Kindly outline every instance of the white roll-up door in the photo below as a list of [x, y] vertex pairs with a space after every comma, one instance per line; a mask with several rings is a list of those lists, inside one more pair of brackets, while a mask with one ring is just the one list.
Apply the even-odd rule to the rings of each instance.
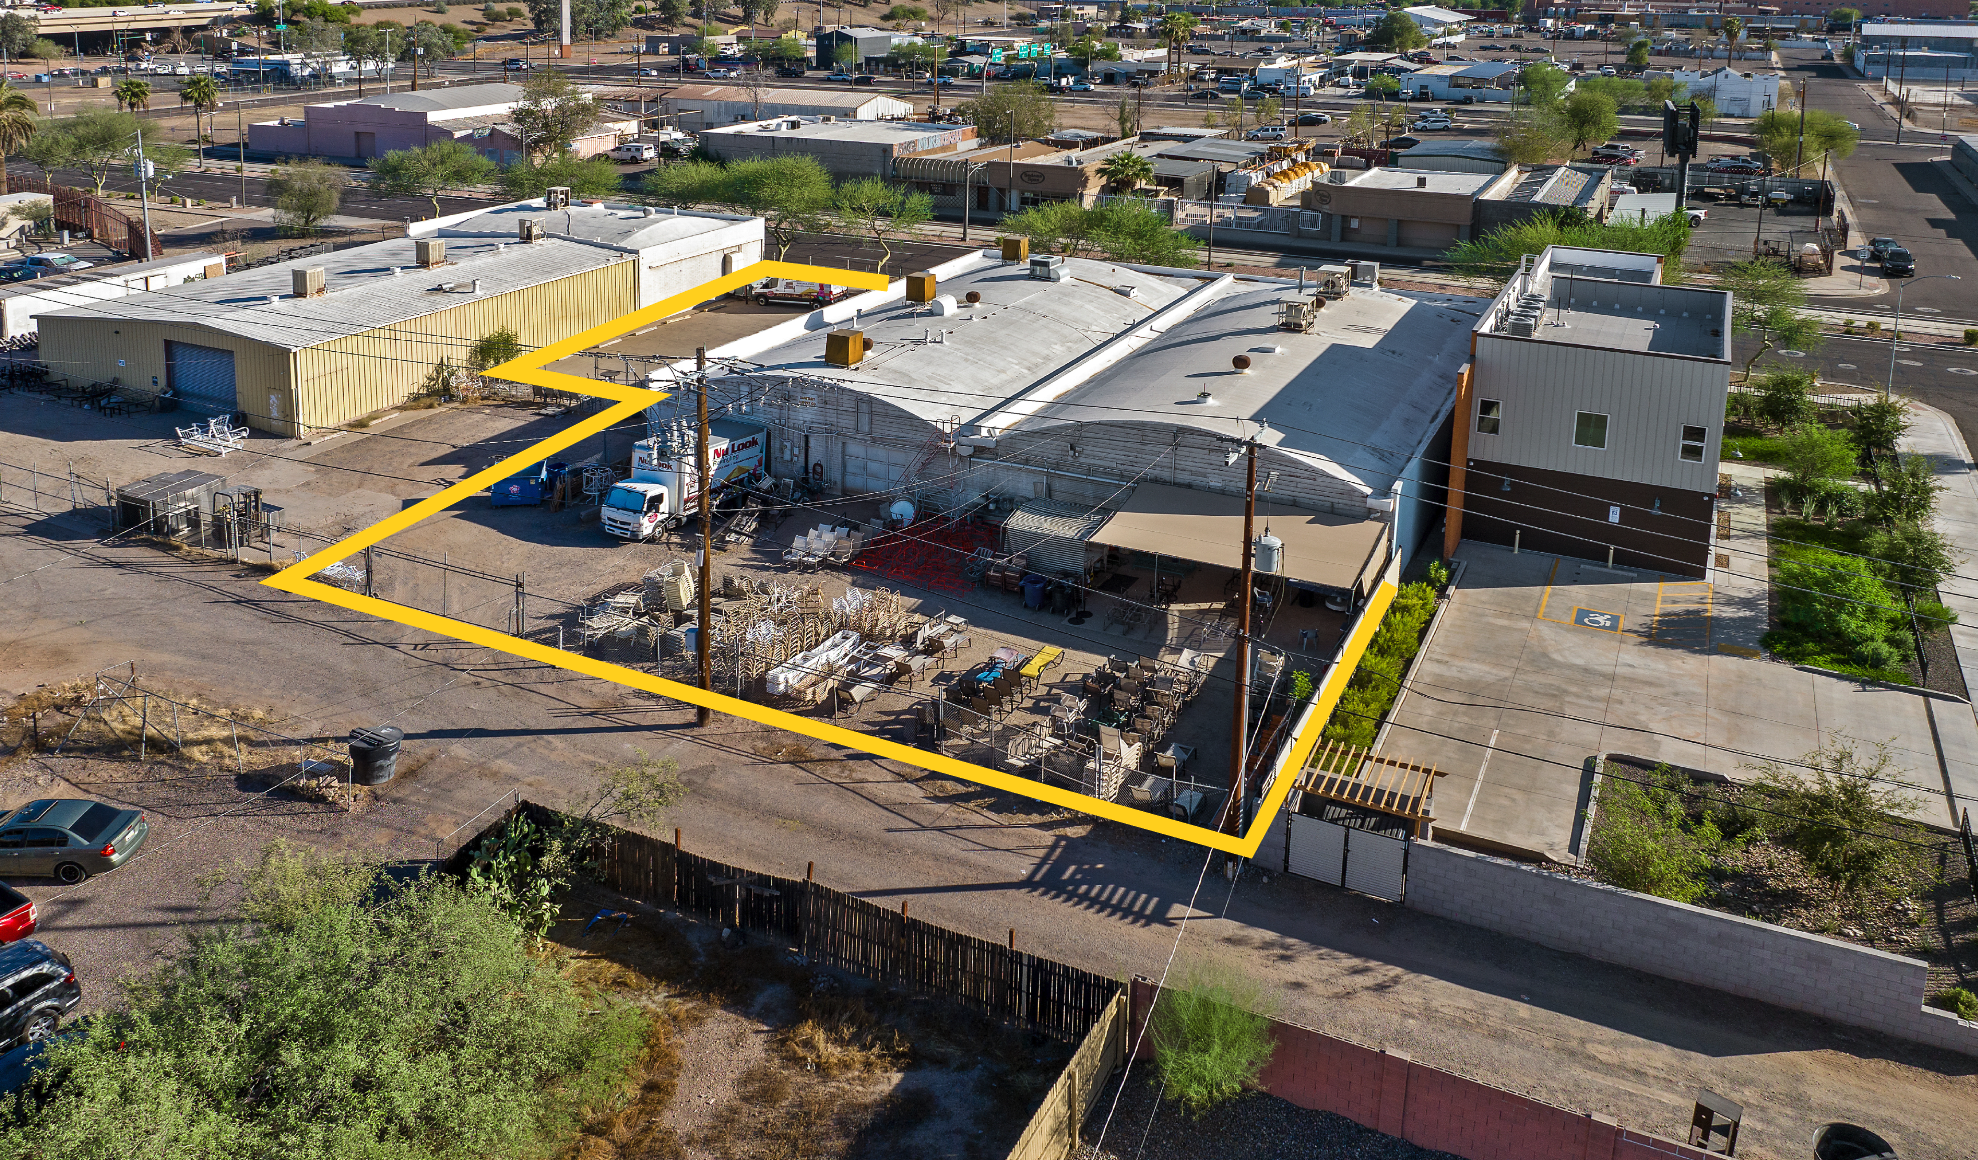
[[1290, 872], [1337, 886], [1342, 884], [1347, 832], [1345, 827], [1292, 812], [1287, 816], [1288, 834], [1287, 867]]
[[238, 409], [233, 351], [174, 341], [166, 341], [167, 385], [173, 389], [184, 409], [214, 414], [233, 412]]

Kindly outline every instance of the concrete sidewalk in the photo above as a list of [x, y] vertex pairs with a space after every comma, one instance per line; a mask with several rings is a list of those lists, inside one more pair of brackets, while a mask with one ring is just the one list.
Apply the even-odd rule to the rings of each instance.
[[[1936, 477], [1942, 488], [1934, 521], [1936, 529], [1950, 541], [1961, 560], [1954, 575], [1940, 587], [1939, 594], [1946, 605], [1959, 615], [1951, 630], [1967, 689], [1978, 689], [1978, 580], [1971, 579], [1978, 560], [1978, 477], [1962, 435], [1949, 414], [1909, 399], [1913, 420], [1909, 430], [1898, 444], [1901, 451], [1929, 456], [1936, 465]], [[1967, 800], [1959, 805], [1968, 807], [1978, 802]]]

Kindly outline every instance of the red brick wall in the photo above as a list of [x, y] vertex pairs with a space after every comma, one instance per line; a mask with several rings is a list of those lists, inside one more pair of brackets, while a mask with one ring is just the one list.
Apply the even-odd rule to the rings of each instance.
[[[1377, 1051], [1282, 1021], [1273, 1025], [1278, 1049], [1259, 1080], [1264, 1090], [1303, 1108], [1328, 1111], [1423, 1147], [1445, 1151], [1474, 1160], [1708, 1160], [1702, 1151], [1645, 1133], [1628, 1130], [1604, 1116], [1577, 1113], [1412, 1061], [1406, 1053]], [[1136, 978], [1133, 985], [1133, 1028], [1141, 1059], [1152, 1057], [1152, 1044], [1138, 1035], [1154, 990], [1151, 981]]]

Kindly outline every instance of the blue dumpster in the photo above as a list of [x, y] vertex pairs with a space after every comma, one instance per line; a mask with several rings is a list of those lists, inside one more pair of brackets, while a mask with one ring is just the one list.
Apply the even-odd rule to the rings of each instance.
[[1049, 585], [1047, 578], [1035, 573], [1030, 573], [1023, 577], [1020, 583], [1024, 604], [1027, 609], [1035, 610], [1043, 608], [1044, 595]]
[[566, 464], [561, 461], [548, 461], [531, 466], [518, 474], [490, 485], [491, 506], [538, 505], [552, 492], [564, 473]]

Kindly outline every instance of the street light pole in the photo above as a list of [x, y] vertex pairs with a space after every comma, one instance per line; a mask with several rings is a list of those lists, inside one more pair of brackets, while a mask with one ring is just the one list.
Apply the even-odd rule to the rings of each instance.
[[1891, 350], [1888, 374], [1884, 397], [1887, 398], [1893, 394], [1893, 378], [1895, 371], [1897, 347], [1899, 342], [1901, 301], [1908, 285], [1925, 280], [1962, 280], [1958, 275], [1942, 275], [1915, 279], [1899, 288], [1894, 310], [1893, 323], [1891, 334]]

